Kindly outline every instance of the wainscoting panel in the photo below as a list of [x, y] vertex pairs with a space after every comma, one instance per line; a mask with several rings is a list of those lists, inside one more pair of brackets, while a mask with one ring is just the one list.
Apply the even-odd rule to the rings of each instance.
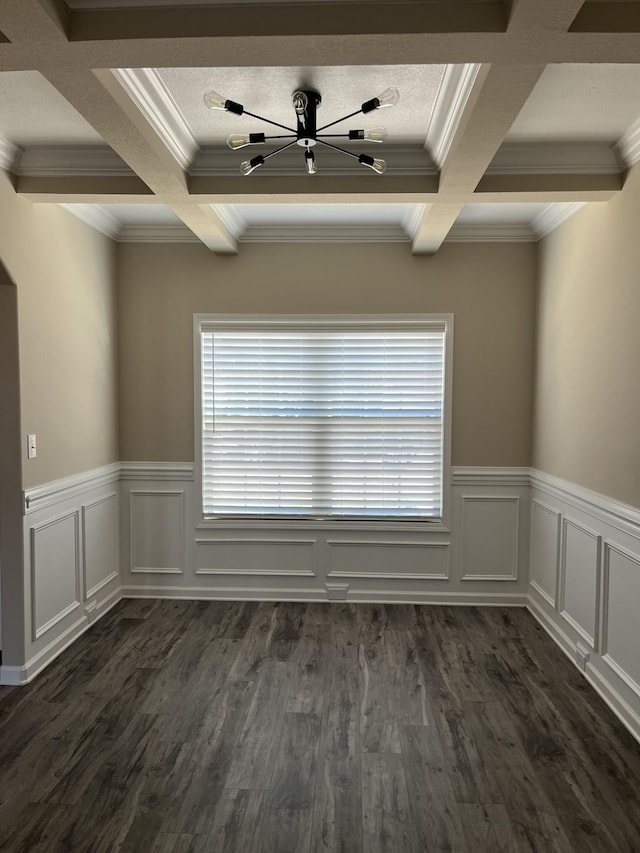
[[531, 534], [530, 585], [551, 607], [556, 608], [557, 596], [561, 520], [561, 514], [551, 507], [534, 498], [532, 502], [531, 523]]
[[349, 540], [328, 538], [327, 543], [328, 548], [327, 565], [327, 578], [403, 580], [449, 580], [449, 542], [430, 542], [394, 540]]
[[[531, 472], [532, 490], [531, 579], [528, 606], [530, 610], [601, 695], [636, 738], [640, 738], [640, 510], [535, 470]], [[562, 531], [559, 562], [556, 548], [558, 523]], [[558, 590], [557, 609], [550, 592], [555, 586]]]
[[460, 515], [461, 521], [461, 579], [467, 581], [516, 581], [518, 577], [519, 549], [519, 529], [520, 499], [516, 496], [504, 496], [462, 495]]
[[120, 467], [119, 463], [38, 486], [24, 493], [25, 635], [27, 639], [23, 666], [0, 666], [0, 684], [22, 684], [29, 681], [52, 660], [86, 630], [91, 623], [109, 610], [121, 597], [118, 512]]
[[599, 610], [600, 570], [600, 552], [601, 538], [596, 533], [573, 520], [565, 517], [562, 524], [562, 549], [560, 565], [559, 594], [559, 609], [563, 617], [583, 638], [594, 651], [597, 646], [597, 641]]
[[108, 584], [119, 577], [118, 492], [114, 492], [82, 506], [83, 562], [84, 600], [88, 601]]
[[253, 538], [249, 537], [243, 538], [213, 537], [208, 539], [196, 538], [196, 575], [229, 575], [262, 577], [266, 576], [289, 577], [315, 577], [314, 558], [316, 539], [285, 539]]
[[604, 600], [605, 606], [602, 637], [602, 651], [604, 659], [629, 686], [640, 696], [640, 556], [607, 541], [604, 546]]
[[134, 573], [153, 573], [182, 574], [184, 570], [184, 541], [185, 519], [184, 490], [171, 491], [154, 489], [142, 490], [130, 490], [130, 571]]
[[80, 564], [79, 513], [74, 510], [31, 527], [32, 640], [36, 640], [51, 630], [63, 619], [80, 606]]

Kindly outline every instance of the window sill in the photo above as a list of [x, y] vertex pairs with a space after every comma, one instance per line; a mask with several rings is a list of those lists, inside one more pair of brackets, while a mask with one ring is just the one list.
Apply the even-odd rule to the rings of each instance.
[[266, 529], [291, 530], [317, 530], [366, 531], [422, 532], [450, 534], [450, 528], [442, 519], [431, 521], [381, 521], [349, 520], [281, 519], [276, 518], [268, 519], [253, 519], [246, 518], [222, 519], [202, 518], [196, 526], [197, 530], [209, 529], [218, 530], [262, 530]]

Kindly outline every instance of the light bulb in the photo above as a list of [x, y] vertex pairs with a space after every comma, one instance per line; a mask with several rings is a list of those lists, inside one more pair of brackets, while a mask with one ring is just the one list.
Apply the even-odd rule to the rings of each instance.
[[262, 155], [257, 155], [257, 156], [247, 161], [242, 162], [240, 167], [242, 174], [247, 175], [251, 174], [255, 169], [264, 164], [265, 160]]
[[315, 157], [313, 152], [309, 150], [305, 150], [305, 161], [306, 169], [308, 174], [313, 175], [317, 173], [317, 167], [315, 163]]
[[369, 155], [361, 154], [358, 159], [360, 163], [369, 167], [378, 174], [383, 174], [386, 170], [386, 163], [383, 159], [374, 158]]
[[349, 140], [361, 140], [379, 143], [383, 142], [387, 136], [386, 128], [382, 127], [377, 127], [366, 130], [353, 130], [349, 131]]
[[265, 144], [265, 133], [253, 133], [251, 134], [232, 134], [227, 139], [227, 146], [234, 150], [254, 144]]
[[225, 109], [226, 99], [214, 91], [212, 90], [206, 92], [203, 99], [206, 106], [210, 109], [223, 110]]
[[378, 109], [392, 106], [398, 103], [400, 97], [397, 88], [392, 87], [387, 89], [375, 99], [378, 101], [377, 107]]
[[376, 127], [364, 131], [363, 138], [366, 141], [372, 142], [381, 143], [385, 140], [387, 136], [387, 132], [386, 128], [382, 127]]

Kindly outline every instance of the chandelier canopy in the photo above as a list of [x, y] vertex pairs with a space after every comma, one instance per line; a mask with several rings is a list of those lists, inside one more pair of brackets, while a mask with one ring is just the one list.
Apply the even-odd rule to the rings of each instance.
[[349, 130], [345, 133], [325, 133], [324, 131], [352, 117], [395, 105], [399, 100], [399, 91], [394, 88], [388, 88], [382, 94], [363, 103], [359, 109], [321, 127], [317, 127], [317, 111], [321, 103], [321, 96], [316, 90], [296, 90], [292, 96], [292, 104], [296, 117], [296, 128], [289, 127], [248, 111], [243, 105], [225, 98], [213, 91], [208, 91], [204, 96], [204, 104], [212, 110], [223, 110], [238, 115], [246, 115], [287, 131], [287, 134], [267, 135], [263, 133], [233, 134], [228, 137], [227, 145], [234, 150], [253, 145], [261, 145], [273, 140], [291, 140], [264, 155], [260, 154], [241, 163], [240, 169], [244, 175], [248, 175], [265, 164], [266, 160], [295, 145], [303, 147], [306, 172], [311, 175], [316, 174], [317, 168], [313, 148], [317, 145], [322, 145], [354, 158], [378, 174], [383, 174], [386, 169], [386, 161], [364, 154], [357, 154], [326, 140], [331, 139], [344, 139], [378, 143], [383, 142], [387, 135], [385, 127]]

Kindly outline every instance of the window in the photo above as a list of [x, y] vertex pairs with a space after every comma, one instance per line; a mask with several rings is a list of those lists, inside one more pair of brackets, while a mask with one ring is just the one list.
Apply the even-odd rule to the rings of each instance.
[[442, 517], [445, 446], [445, 417], [447, 345], [452, 323], [451, 317], [276, 317], [250, 318], [246, 317], [196, 317], [199, 349], [202, 500], [204, 517], [222, 517], [391, 520], [434, 520]]

